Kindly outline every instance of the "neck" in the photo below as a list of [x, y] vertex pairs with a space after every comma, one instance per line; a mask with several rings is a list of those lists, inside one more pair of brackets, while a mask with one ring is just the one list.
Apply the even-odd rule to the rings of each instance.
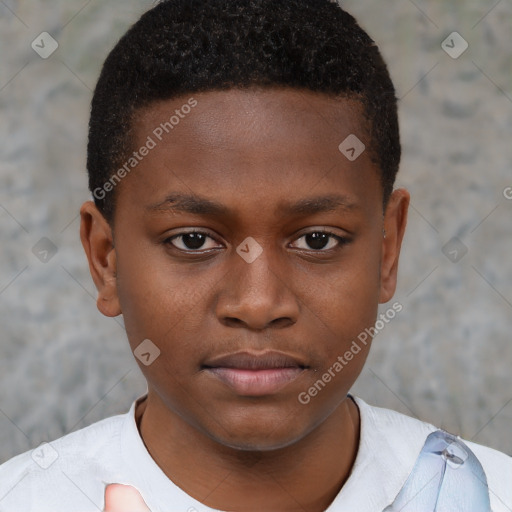
[[206, 436], [163, 405], [156, 395], [150, 392], [146, 400], [139, 404], [136, 410], [136, 418], [141, 436], [151, 456], [169, 479], [189, 495], [209, 507], [219, 510], [242, 510], [249, 512], [265, 510], [322, 512], [330, 505], [339, 492], [349, 475], [357, 454], [360, 421], [358, 409], [352, 399], [346, 398], [329, 417], [307, 436], [292, 445], [278, 450], [266, 451], [251, 451], [237, 450], [223, 445]]

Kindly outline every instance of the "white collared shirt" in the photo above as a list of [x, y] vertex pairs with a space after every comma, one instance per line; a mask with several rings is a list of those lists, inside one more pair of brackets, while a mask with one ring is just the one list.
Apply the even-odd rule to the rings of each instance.
[[[128, 413], [108, 418], [15, 457], [0, 466], [0, 512], [91, 512], [104, 509], [104, 491], [106, 484], [115, 483], [130, 485], [138, 489], [152, 512], [215, 512], [184, 492], [169, 479], [152, 458], [142, 440], [135, 419], [136, 405], [144, 396], [133, 402]], [[347, 481], [326, 512], [380, 512], [392, 503], [409, 476], [428, 435], [437, 429], [431, 425], [390, 410], [371, 406], [354, 396], [360, 412], [361, 423], [360, 442], [355, 463]], [[479, 460], [487, 476], [492, 512], [512, 512], [512, 458], [498, 451], [465, 441]]]

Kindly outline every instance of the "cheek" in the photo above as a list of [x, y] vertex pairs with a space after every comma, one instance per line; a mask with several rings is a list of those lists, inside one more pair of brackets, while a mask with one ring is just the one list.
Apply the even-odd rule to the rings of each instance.
[[117, 289], [126, 329], [132, 349], [144, 339], [157, 340], [164, 333], [170, 329], [173, 321], [172, 314], [173, 309], [170, 302], [172, 295], [168, 287], [168, 282], [163, 279], [150, 252], [146, 250], [138, 250], [133, 247], [129, 252], [126, 248], [118, 247], [117, 268]]
[[379, 286], [374, 282], [378, 280], [378, 271], [369, 272], [369, 268], [364, 265], [364, 271], [356, 272], [352, 269], [347, 275], [340, 274], [337, 280], [326, 285], [326, 296], [322, 304], [321, 322], [317, 318], [313, 318], [318, 327], [318, 344], [315, 351], [319, 357], [314, 373], [311, 373], [307, 383], [304, 387], [302, 397], [308, 399], [315, 397], [316, 407], [329, 409], [347, 394], [363, 368], [369, 352], [372, 340], [370, 328], [374, 326], [378, 310], [378, 299]]
[[[378, 302], [380, 291], [380, 248], [375, 247], [375, 242], [373, 247], [369, 245], [362, 250], [354, 251], [354, 256], [346, 260], [344, 269], [342, 264], [339, 272], [326, 281], [322, 290], [322, 298], [318, 297], [316, 301], [320, 312], [319, 316], [329, 328], [331, 341], [328, 345], [328, 359], [334, 359], [345, 351], [358, 336], [374, 325], [378, 312]], [[361, 352], [368, 349], [363, 344]]]
[[[175, 265], [170, 265], [158, 250], [147, 250], [137, 253], [133, 251], [118, 258], [117, 273], [117, 289], [130, 345], [133, 351], [144, 340], [149, 339], [159, 348], [164, 359], [175, 365], [187, 354], [194, 350], [192, 346], [202, 318], [205, 313], [204, 309], [209, 292], [209, 282], [181, 269]], [[167, 354], [172, 354], [172, 359]]]

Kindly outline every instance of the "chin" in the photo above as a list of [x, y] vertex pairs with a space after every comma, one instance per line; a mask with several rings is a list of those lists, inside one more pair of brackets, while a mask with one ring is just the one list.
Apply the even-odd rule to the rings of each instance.
[[264, 434], [258, 436], [253, 434], [249, 440], [247, 437], [235, 437], [228, 439], [224, 438], [220, 439], [215, 437], [216, 441], [229, 448], [243, 452], [270, 452], [285, 448], [294, 444], [299, 441], [302, 437], [291, 437], [288, 435], [284, 438], [279, 439], [271, 438]]
[[246, 421], [242, 422], [238, 421], [228, 422], [224, 419], [222, 423], [224, 428], [219, 429], [218, 425], [214, 432], [209, 431], [208, 436], [218, 443], [226, 447], [241, 451], [252, 452], [256, 451], [260, 452], [277, 450], [285, 448], [298, 442], [305, 437], [313, 429], [313, 425], [309, 430], [306, 425], [302, 425], [298, 424], [296, 416], [292, 415], [288, 421], [285, 421], [286, 417], [274, 418], [269, 418], [265, 421], [261, 421], [261, 416], [259, 420], [253, 417], [252, 421]]

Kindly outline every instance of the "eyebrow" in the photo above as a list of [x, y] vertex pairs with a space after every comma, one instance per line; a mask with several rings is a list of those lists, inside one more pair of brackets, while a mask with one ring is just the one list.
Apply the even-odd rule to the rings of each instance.
[[[166, 212], [170, 211], [207, 216], [227, 216], [232, 213], [230, 209], [222, 203], [216, 202], [194, 194], [171, 194], [162, 201], [146, 208], [147, 212]], [[315, 197], [305, 198], [293, 203], [289, 202], [282, 202], [278, 207], [279, 213], [285, 215], [313, 215], [319, 213], [337, 211], [341, 210], [345, 211], [357, 209], [358, 205], [346, 196], [342, 195], [325, 195]]]

